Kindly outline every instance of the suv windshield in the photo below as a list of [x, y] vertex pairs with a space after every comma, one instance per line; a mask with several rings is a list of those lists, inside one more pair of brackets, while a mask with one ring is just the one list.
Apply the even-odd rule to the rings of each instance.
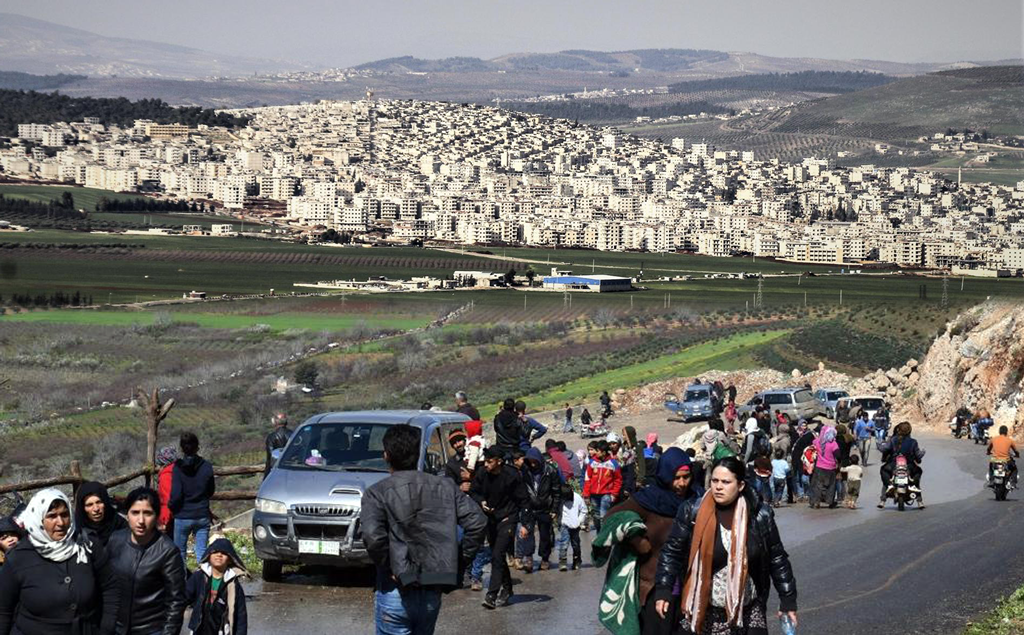
[[338, 471], [388, 471], [383, 456], [382, 439], [389, 426], [357, 423], [330, 423], [303, 426], [295, 433], [277, 466], [287, 469], [316, 469]]
[[883, 400], [876, 398], [865, 398], [855, 400], [860, 404], [863, 409], [868, 410], [876, 410], [880, 409], [883, 405]]
[[835, 401], [841, 398], [849, 396], [845, 391], [837, 391], [835, 392], [828, 392], [826, 398], [827, 401]]
[[703, 401], [710, 399], [709, 391], [705, 389], [687, 389], [684, 399], [685, 402]]

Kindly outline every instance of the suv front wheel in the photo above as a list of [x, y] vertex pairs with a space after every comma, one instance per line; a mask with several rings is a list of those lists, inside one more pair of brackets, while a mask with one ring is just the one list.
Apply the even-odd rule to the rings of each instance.
[[267, 582], [275, 583], [280, 581], [282, 577], [282, 573], [283, 563], [279, 561], [263, 560], [262, 579]]

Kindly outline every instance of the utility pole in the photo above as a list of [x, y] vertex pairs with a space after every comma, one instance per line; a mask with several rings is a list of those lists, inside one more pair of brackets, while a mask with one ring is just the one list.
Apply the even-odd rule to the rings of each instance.
[[944, 309], [948, 308], [948, 273], [943, 271], [942, 296], [941, 303], [941, 307]]
[[523, 306], [525, 312], [526, 306], [526, 300], [527, 298], [525, 294], [524, 293], [523, 300]]
[[755, 307], [759, 308], [763, 307], [763, 276], [760, 276], [758, 280], [758, 285], [755, 300]]
[[964, 289], [964, 280], [965, 276], [963, 274], [961, 277], [961, 284], [960, 291], [963, 291]]

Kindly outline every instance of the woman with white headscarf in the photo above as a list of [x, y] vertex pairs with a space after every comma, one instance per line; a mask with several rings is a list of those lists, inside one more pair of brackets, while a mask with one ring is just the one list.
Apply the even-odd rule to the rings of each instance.
[[70, 501], [62, 491], [51, 488], [39, 491], [29, 502], [19, 518], [27, 537], [12, 550], [0, 578], [0, 635], [106, 635], [114, 631], [118, 605], [118, 584], [102, 546], [76, 527]]

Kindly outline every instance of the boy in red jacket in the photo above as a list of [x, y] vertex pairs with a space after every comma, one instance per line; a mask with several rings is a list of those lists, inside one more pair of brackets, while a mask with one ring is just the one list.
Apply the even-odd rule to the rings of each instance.
[[583, 493], [584, 498], [589, 498], [595, 511], [594, 525], [596, 531], [600, 531], [602, 519], [619, 495], [622, 485], [622, 477], [620, 465], [617, 460], [611, 457], [609, 444], [605, 441], [599, 441], [596, 447], [596, 456], [587, 463], [586, 470], [586, 480]]

